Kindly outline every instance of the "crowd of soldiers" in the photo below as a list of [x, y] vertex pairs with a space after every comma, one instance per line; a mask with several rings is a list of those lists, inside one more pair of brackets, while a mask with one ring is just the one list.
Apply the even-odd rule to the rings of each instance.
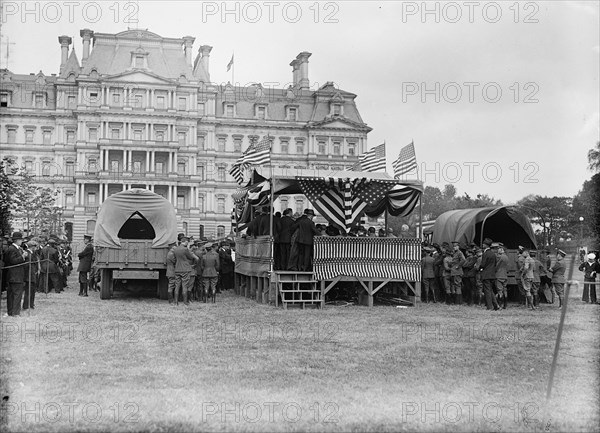
[[[473, 243], [467, 248], [461, 248], [460, 242], [426, 245], [423, 250], [422, 265], [422, 301], [427, 302], [445, 302], [449, 304], [485, 305], [488, 310], [506, 309], [508, 296], [507, 286], [508, 278], [509, 260], [503, 243], [486, 238], [483, 242], [483, 248], [479, 248]], [[557, 248], [554, 264], [549, 250], [545, 250], [546, 258], [543, 262], [539, 259], [536, 251], [519, 246], [515, 265], [516, 271], [515, 277], [522, 302], [526, 307], [536, 310], [542, 302], [553, 304], [558, 298], [558, 308], [563, 306], [565, 279], [565, 252]], [[600, 267], [594, 254], [589, 254], [587, 264], [581, 263], [580, 270], [585, 272], [586, 282], [594, 280]], [[583, 294], [586, 302], [586, 293], [590, 294], [594, 304], [596, 300], [595, 285], [587, 284], [591, 287]]]
[[219, 242], [195, 240], [179, 233], [178, 242], [169, 245], [170, 249], [167, 256], [168, 301], [172, 305], [177, 305], [181, 299], [185, 306], [194, 301], [206, 301], [211, 297], [214, 303], [216, 293], [233, 288], [234, 280], [234, 265], [235, 255], [230, 241], [226, 240]]
[[54, 236], [26, 237], [20, 232], [16, 232], [9, 236], [2, 237], [0, 264], [2, 268], [2, 291], [7, 290], [7, 311], [5, 315], [12, 316], [19, 316], [22, 310], [35, 309], [35, 292], [47, 293], [53, 290], [56, 294], [63, 292], [67, 286], [67, 279], [73, 269], [72, 262], [72, 251], [68, 241]]

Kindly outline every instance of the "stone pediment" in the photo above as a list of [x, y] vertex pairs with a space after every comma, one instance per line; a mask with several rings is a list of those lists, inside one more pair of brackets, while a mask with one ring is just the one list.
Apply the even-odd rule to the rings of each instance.
[[106, 81], [117, 82], [135, 83], [156, 84], [167, 84], [171, 85], [174, 84], [172, 81], [150, 73], [143, 71], [135, 70], [112, 76], [106, 77]]
[[307, 125], [308, 128], [331, 129], [365, 131], [367, 132], [373, 129], [365, 124], [359, 123], [346, 118], [341, 117], [337, 116], [328, 116], [321, 121], [313, 122]]

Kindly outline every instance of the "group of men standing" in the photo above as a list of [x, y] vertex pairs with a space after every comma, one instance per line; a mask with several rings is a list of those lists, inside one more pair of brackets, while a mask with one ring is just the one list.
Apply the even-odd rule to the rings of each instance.
[[[422, 261], [422, 301], [444, 302], [444, 297], [447, 304], [463, 304], [463, 292], [468, 305], [479, 305], [484, 302], [488, 310], [493, 310], [506, 309], [508, 294], [507, 289], [509, 261], [504, 245], [487, 238], [483, 241], [481, 250], [473, 243], [463, 252], [458, 241], [452, 242], [452, 247], [448, 244], [425, 246]], [[553, 266], [549, 257], [543, 265], [537, 257], [537, 252], [520, 246], [516, 262], [516, 278], [520, 293], [523, 297], [526, 305], [533, 310], [537, 309], [542, 295], [552, 292], [552, 299], [546, 299], [546, 302], [553, 303], [556, 294], [561, 308], [563, 302], [565, 278], [564, 251], [558, 249], [555, 262]], [[547, 285], [546, 291], [542, 290], [543, 286]]]
[[184, 305], [189, 305], [191, 301], [199, 301], [203, 298], [205, 303], [209, 295], [214, 299], [218, 285], [223, 291], [233, 288], [234, 263], [229, 241], [225, 240], [220, 243], [206, 242], [191, 242], [187, 236], [180, 234], [178, 242], [171, 243], [167, 258], [168, 300], [171, 305], [177, 305], [181, 296]]

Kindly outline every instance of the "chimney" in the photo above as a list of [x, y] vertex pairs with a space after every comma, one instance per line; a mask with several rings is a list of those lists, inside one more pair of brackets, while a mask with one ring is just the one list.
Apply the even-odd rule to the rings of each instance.
[[204, 68], [207, 74], [208, 76], [209, 74], [209, 65], [210, 51], [211, 53], [213, 46], [203, 45], [200, 48], [202, 56], [201, 60]]
[[83, 39], [82, 65], [82, 66], [86, 63], [90, 53], [90, 43], [94, 33], [92, 30], [88, 29], [83, 29], [80, 31], [80, 35]]
[[186, 63], [190, 66], [192, 66], [192, 46], [195, 40], [195, 38], [191, 36], [185, 36], [183, 37], [184, 45], [184, 52], [186, 60]]
[[58, 37], [58, 40], [61, 46], [61, 56], [60, 73], [62, 73], [68, 59], [68, 55], [69, 47], [72, 42], [72, 38], [68, 36], [64, 35]]
[[293, 71], [293, 85], [294, 87], [297, 86], [298, 82], [298, 62], [295, 58], [290, 64], [291, 67], [292, 65]]
[[298, 70], [299, 68], [298, 75], [298, 87], [301, 89], [309, 89], [308, 66], [308, 58], [313, 54], [306, 52], [301, 52], [296, 58], [297, 64]]

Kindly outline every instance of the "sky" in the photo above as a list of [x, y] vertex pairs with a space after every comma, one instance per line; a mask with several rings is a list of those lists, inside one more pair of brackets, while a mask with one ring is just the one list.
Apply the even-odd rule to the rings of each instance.
[[[293, 78], [290, 63], [300, 51], [310, 51], [309, 77], [312, 90], [331, 80], [340, 89], [356, 94], [356, 103], [362, 118], [374, 130], [367, 135], [369, 148], [386, 142], [388, 173], [401, 148], [414, 141], [421, 179], [429, 186], [455, 185], [459, 194], [487, 194], [509, 205], [529, 194], [552, 196], [574, 196], [592, 173], [587, 170], [587, 152], [600, 138], [600, 48], [599, 1], [516, 2], [512, 1], [437, 2], [353, 1], [321, 2], [266, 1], [262, 2], [146, 1], [67, 1], [39, 2], [3, 1], [1, 64], [5, 68], [8, 42], [8, 68], [15, 73], [58, 73], [60, 58], [59, 34], [73, 37], [77, 57], [81, 60], [82, 42], [78, 32], [84, 28], [103, 33], [116, 33], [132, 28], [147, 29], [164, 37], [195, 36], [194, 57], [200, 45], [211, 45], [210, 70], [212, 82], [223, 83], [233, 80], [240, 85], [259, 82], [272, 87], [287, 87]], [[234, 54], [234, 76], [226, 68]]]

